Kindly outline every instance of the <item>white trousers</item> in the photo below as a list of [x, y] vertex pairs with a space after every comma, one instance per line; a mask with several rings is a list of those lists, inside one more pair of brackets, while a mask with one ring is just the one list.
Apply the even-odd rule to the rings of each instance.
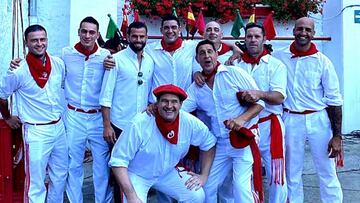
[[[270, 184], [272, 172], [271, 167], [271, 163], [272, 159], [271, 158], [270, 147], [271, 139], [270, 132], [270, 128], [271, 120], [269, 120], [262, 123], [259, 123], [260, 136], [260, 140], [259, 147], [264, 165], [265, 165], [266, 174], [268, 182], [267, 187], [268, 185], [269, 197], [269, 203], [285, 203], [287, 200], [287, 186], [286, 177], [284, 177], [284, 183], [283, 185], [279, 184], [276, 184], [273, 182]], [[285, 128], [282, 120], [280, 116], [277, 116], [278, 119], [282, 129], [283, 141], [283, 147], [284, 153], [285, 155], [285, 151], [284, 130]], [[286, 161], [285, 164], [286, 166]]]
[[237, 149], [232, 147], [229, 139], [218, 138], [218, 141], [216, 147], [216, 152], [215, 156], [210, 172], [207, 182], [204, 187], [205, 195], [206, 199], [205, 202], [210, 203], [217, 202], [218, 189], [223, 182], [226, 176], [230, 173], [231, 169], [233, 170], [232, 181], [234, 200], [235, 203], [250, 203], [254, 202], [252, 190], [252, 183], [251, 179], [252, 175], [253, 158], [250, 146], [248, 146], [242, 149]]
[[86, 143], [87, 141], [89, 143], [93, 159], [93, 178], [95, 198], [95, 202], [100, 203], [111, 202], [112, 198], [112, 193], [111, 188], [109, 185], [109, 180], [110, 168], [108, 167], [108, 163], [110, 156], [109, 146], [103, 137], [103, 127], [102, 116], [100, 112], [91, 114], [87, 113], [77, 112], [73, 110], [67, 109], [66, 113], [65, 122], [69, 146], [69, 173], [67, 181], [66, 191], [68, 198], [71, 203], [82, 203], [83, 199], [82, 188], [84, 176], [83, 162]]
[[[179, 172], [174, 168], [164, 175], [158, 178], [150, 179], [146, 179], [139, 176], [133, 173], [128, 172], [130, 180], [138, 196], [144, 203], [147, 202], [147, 198], [148, 192], [151, 187], [175, 199], [179, 202], [184, 203], [203, 203], [205, 198], [205, 194], [202, 188], [196, 191], [194, 190], [196, 189], [190, 190], [186, 188], [185, 183], [191, 176], [187, 174], [187, 171]], [[127, 202], [126, 197], [124, 202]]]
[[[24, 202], [39, 203], [45, 202], [50, 203], [59, 203], [63, 202], [63, 197], [66, 181], [68, 166], [68, 149], [64, 125], [62, 119], [58, 123], [47, 125], [34, 125], [24, 124], [25, 166]], [[45, 182], [47, 171], [49, 179], [48, 189], [46, 189]]]
[[341, 203], [343, 200], [343, 194], [336, 172], [334, 159], [328, 158], [328, 153], [327, 151], [328, 143], [332, 136], [332, 133], [329, 119], [326, 110], [322, 110], [322, 111], [304, 115], [294, 114], [284, 112], [283, 119], [286, 128], [285, 132], [286, 156], [286, 171], [288, 187], [288, 198], [291, 203], [302, 203], [304, 200], [302, 176], [303, 168], [305, 143], [307, 139], [310, 146], [312, 158], [319, 178], [321, 199], [323, 203]]

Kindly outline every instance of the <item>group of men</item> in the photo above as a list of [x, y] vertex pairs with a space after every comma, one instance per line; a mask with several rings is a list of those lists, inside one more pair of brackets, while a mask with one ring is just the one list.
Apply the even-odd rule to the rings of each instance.
[[[8, 70], [0, 84], [1, 114], [10, 127], [16, 128], [23, 124], [24, 131], [26, 174], [24, 198], [30, 202], [62, 202], [64, 189], [70, 202], [82, 202], [83, 159], [86, 142], [90, 145], [93, 157], [93, 174], [96, 202], [110, 202], [112, 198], [111, 189], [109, 185], [110, 166], [124, 196], [116, 197], [114, 201], [146, 202], [148, 192], [151, 187], [180, 202], [254, 202], [263, 200], [262, 182], [259, 178], [260, 154], [264, 162], [269, 186], [269, 202], [303, 202], [302, 179], [301, 180], [305, 140], [309, 141], [320, 181], [321, 198], [323, 202], [342, 202], [342, 190], [336, 174], [334, 158], [341, 153], [341, 109], [342, 101], [335, 69], [327, 57], [319, 52], [311, 41], [315, 33], [313, 20], [304, 17], [297, 20], [293, 32], [295, 39], [291, 46], [273, 54], [264, 45], [266, 40], [264, 28], [254, 23], [246, 25], [245, 40], [246, 47], [240, 61], [231, 66], [223, 65], [227, 59], [236, 57], [239, 52], [238, 48], [221, 42], [222, 32], [219, 24], [213, 21], [206, 24], [204, 40], [198, 43], [193, 41], [183, 41], [179, 35], [181, 29], [179, 21], [175, 16], [165, 16], [162, 21], [160, 31], [163, 37], [160, 41], [147, 44], [147, 26], [141, 22], [131, 23], [127, 31], [128, 47], [112, 56], [105, 49], [99, 48], [95, 42], [99, 35], [99, 25], [93, 17], [87, 17], [80, 22], [78, 33], [80, 40], [74, 47], [64, 48], [61, 59], [47, 55], [47, 38], [45, 29], [39, 25], [28, 26], [24, 34], [29, 53], [19, 67]], [[199, 146], [201, 155], [199, 171], [185, 171], [176, 166], [189, 150], [190, 145]], [[7, 99], [14, 91], [19, 113], [18, 117], [9, 114]], [[44, 183], [47, 172], [50, 180], [47, 190]], [[196, 110], [200, 120], [189, 113]], [[62, 86], [65, 91], [65, 105], [62, 99]], [[162, 197], [160, 202], [172, 201]], [[119, 194], [120, 189], [116, 189], [114, 195]]]

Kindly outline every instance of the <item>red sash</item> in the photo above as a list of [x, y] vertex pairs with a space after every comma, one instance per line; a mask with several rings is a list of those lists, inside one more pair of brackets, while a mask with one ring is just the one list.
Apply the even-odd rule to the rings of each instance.
[[271, 163], [271, 176], [270, 185], [274, 182], [275, 184], [279, 184], [283, 185], [284, 183], [285, 171], [285, 165], [283, 153], [283, 143], [281, 126], [279, 121], [276, 115], [273, 113], [266, 117], [260, 118], [258, 123], [261, 123], [270, 120], [271, 124], [270, 125], [270, 150], [272, 162]]

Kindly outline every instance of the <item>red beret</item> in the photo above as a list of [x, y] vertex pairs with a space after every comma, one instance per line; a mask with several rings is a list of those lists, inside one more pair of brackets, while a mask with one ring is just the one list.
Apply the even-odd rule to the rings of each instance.
[[230, 136], [230, 141], [231, 145], [235, 148], [243, 148], [249, 145], [251, 141], [255, 138], [255, 135], [248, 129], [243, 127], [238, 131], [231, 130], [229, 134]]
[[157, 98], [163, 94], [167, 93], [174, 94], [178, 96], [179, 96], [180, 100], [183, 101], [187, 98], [187, 95], [185, 91], [179, 87], [171, 84], [165, 84], [167, 85], [163, 85], [159, 86], [152, 91]]

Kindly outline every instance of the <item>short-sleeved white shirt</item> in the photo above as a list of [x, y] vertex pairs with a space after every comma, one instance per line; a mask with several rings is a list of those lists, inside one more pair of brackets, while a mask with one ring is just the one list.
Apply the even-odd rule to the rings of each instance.
[[62, 87], [65, 74], [65, 67], [63, 62], [59, 57], [50, 56], [51, 64], [51, 70], [49, 78], [45, 86], [41, 88], [37, 85], [31, 74], [25, 59], [21, 61], [19, 68], [12, 70], [8, 70], [4, 75], [0, 82], [0, 98], [6, 99], [15, 92], [15, 96], [17, 103], [18, 115], [22, 122], [33, 123], [46, 123], [52, 121], [58, 120], [64, 109], [62, 104], [63, 98]]
[[165, 174], [171, 170], [176, 166], [180, 159], [184, 157], [187, 153], [190, 145], [199, 146], [201, 150], [206, 151], [215, 145], [216, 139], [214, 136], [202, 122], [190, 114], [180, 110], [179, 115], [179, 122], [178, 143], [175, 145], [167, 141], [161, 134], [156, 124], [154, 116], [150, 116], [145, 113], [140, 113], [131, 121], [129, 126], [125, 128], [115, 145], [112, 154], [109, 165], [113, 167], [127, 167], [128, 171], [147, 179], [156, 178]]
[[[229, 137], [229, 131], [225, 126], [223, 122], [229, 119], [235, 118], [244, 113], [247, 109], [247, 107], [241, 106], [236, 96], [237, 92], [249, 89], [253, 90], [258, 88], [253, 78], [243, 70], [237, 67], [220, 65], [214, 79], [214, 83], [212, 91], [206, 84], [201, 87], [194, 83], [187, 89], [188, 97], [183, 103], [183, 110], [190, 112], [196, 109], [200, 109], [205, 112], [211, 119], [211, 129], [216, 137], [227, 138]], [[258, 122], [258, 115], [246, 123], [245, 127], [249, 128]], [[264, 106], [264, 102], [260, 100], [257, 103]]]
[[338, 78], [336, 74], [335, 69], [331, 61], [323, 54], [319, 52], [315, 54], [308, 56], [291, 58], [292, 55], [288, 47], [272, 54], [286, 65], [287, 71], [287, 98], [284, 102], [284, 107], [293, 111], [301, 112], [307, 110], [314, 110], [319, 111], [330, 105], [333, 106], [341, 106], [343, 101], [340, 92]]
[[94, 54], [90, 55], [88, 60], [84, 61], [84, 55], [76, 50], [74, 47], [65, 47], [62, 51], [62, 58], [64, 62], [66, 67], [65, 90], [65, 96], [68, 103], [73, 106], [79, 108], [86, 110], [95, 109], [100, 109], [99, 98], [103, 76], [105, 70], [103, 66], [103, 62], [107, 55], [111, 55], [109, 51], [105, 49], [99, 48]]
[[[100, 105], [111, 108], [110, 117], [111, 122], [117, 127], [123, 129], [136, 114], [146, 109], [148, 103], [148, 99], [151, 95], [151, 89], [154, 66], [154, 60], [145, 52], [143, 52], [143, 56], [141, 64], [141, 68], [137, 59], [137, 55], [129, 46], [128, 48], [119, 52], [114, 55], [114, 59], [117, 65], [112, 69], [105, 72], [104, 78], [101, 90], [100, 99]], [[138, 80], [142, 80], [142, 84], [138, 85]], [[141, 77], [138, 76], [139, 72], [143, 73]]]

